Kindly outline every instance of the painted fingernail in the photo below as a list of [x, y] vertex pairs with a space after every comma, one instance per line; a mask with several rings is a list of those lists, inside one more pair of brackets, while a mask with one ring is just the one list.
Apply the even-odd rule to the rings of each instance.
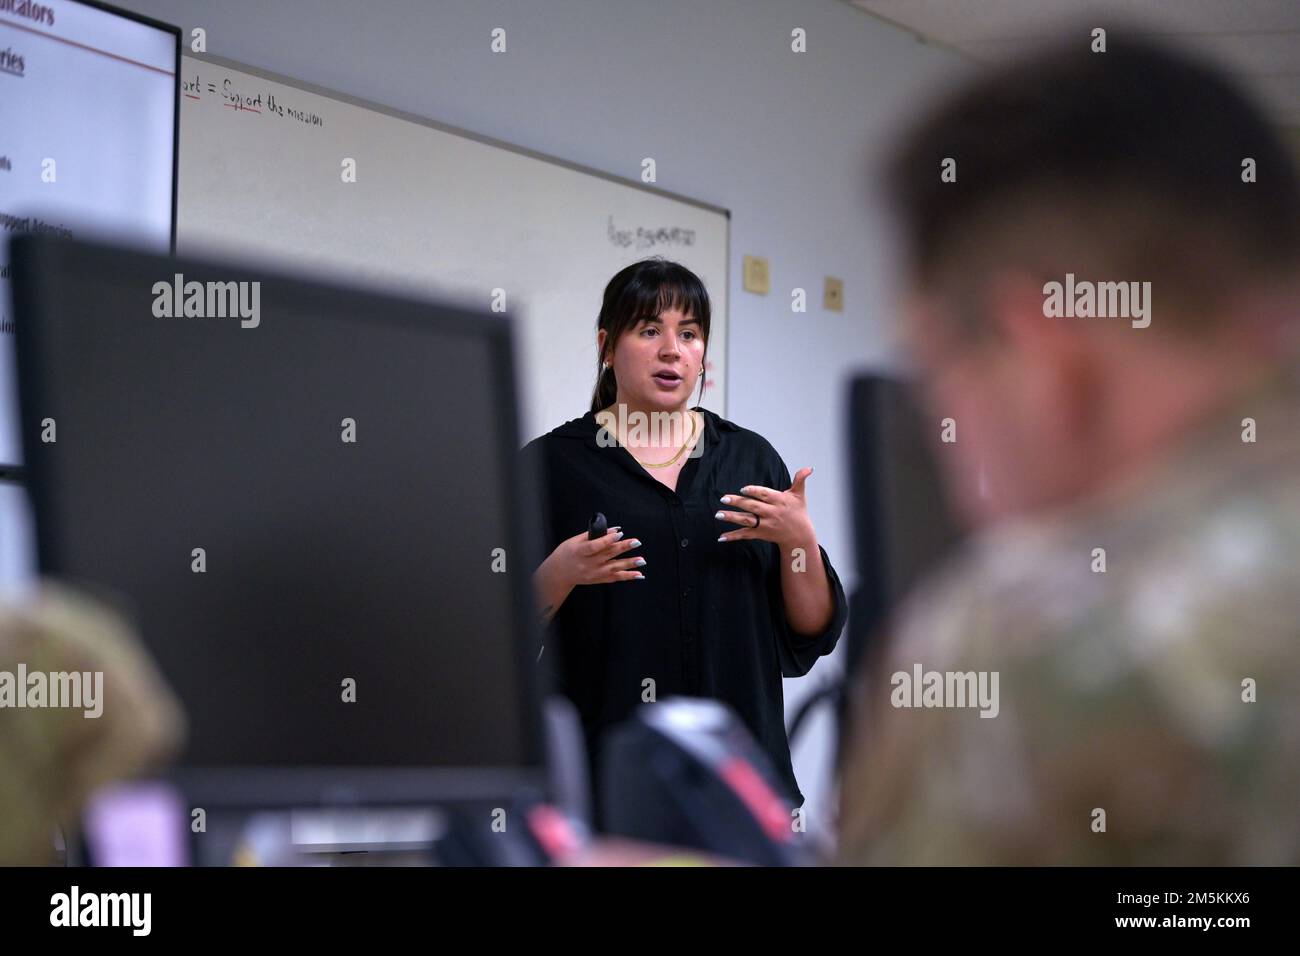
[[730, 496], [724, 496], [720, 499], [723, 504], [730, 504], [731, 500]]
[[637, 548], [641, 547], [641, 542], [634, 538], [628, 544], [628, 548]]
[[624, 537], [624, 533], [620, 531], [615, 536], [615, 540], [620, 540]]
[[646, 560], [643, 558], [637, 558], [634, 562], [634, 566], [640, 567], [646, 565]]
[[643, 579], [645, 578], [644, 574], [638, 573], [637, 573], [634, 579], [638, 580]]
[[715, 513], [715, 518], [720, 520], [724, 520], [724, 514], [721, 510]]
[[724, 535], [720, 536], [717, 540], [720, 542], [725, 542], [728, 538]]

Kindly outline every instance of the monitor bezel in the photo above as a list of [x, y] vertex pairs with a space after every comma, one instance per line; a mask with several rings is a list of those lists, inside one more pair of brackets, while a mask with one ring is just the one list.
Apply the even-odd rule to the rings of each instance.
[[[42, 575], [59, 577], [67, 565], [59, 546], [67, 538], [56, 524], [52, 504], [60, 492], [48, 452], [40, 439], [40, 412], [47, 394], [46, 350], [41, 340], [44, 324], [58, 307], [67, 276], [119, 275], [147, 260], [150, 274], [237, 274], [250, 280], [276, 284], [278, 295], [292, 296], [340, 314], [365, 315], [367, 323], [387, 323], [423, 330], [438, 330], [487, 337], [494, 377], [490, 389], [502, 427], [496, 430], [500, 460], [506, 462], [503, 495], [508, 510], [506, 547], [513, 567], [524, 568], [540, 556], [539, 515], [527, 505], [534, 486], [518, 470], [519, 417], [514, 324], [508, 313], [478, 312], [462, 303], [420, 299], [376, 288], [342, 284], [270, 270], [251, 264], [187, 256], [164, 256], [148, 250], [46, 236], [18, 236], [11, 241], [15, 312], [24, 318], [16, 324], [21, 439], [29, 470], [28, 491], [33, 506], [38, 569]], [[399, 767], [349, 766], [339, 767], [204, 765], [181, 763], [165, 774], [191, 799], [222, 807], [412, 804], [499, 796], [523, 787], [550, 792], [542, 706], [543, 678], [536, 661], [543, 635], [535, 613], [530, 574], [508, 574], [513, 604], [515, 687], [520, 699], [518, 735], [526, 755], [524, 764], [496, 767], [403, 766]]]

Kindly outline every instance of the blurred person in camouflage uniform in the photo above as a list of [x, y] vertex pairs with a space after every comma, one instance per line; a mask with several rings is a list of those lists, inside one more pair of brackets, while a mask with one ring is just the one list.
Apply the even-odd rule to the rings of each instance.
[[[975, 530], [965, 546], [907, 600], [859, 677], [852, 723], [842, 755], [840, 862], [851, 864], [1300, 864], [1300, 391], [1292, 373], [1299, 311], [1300, 193], [1293, 158], [1254, 105], [1214, 68], [1112, 29], [1101, 53], [1084, 27], [1055, 49], [1040, 50], [973, 80], [933, 110], [899, 145], [886, 176], [907, 252], [906, 323], [935, 445], [953, 499]], [[1146, 319], [1104, 313], [1101, 295], [1065, 315], [1046, 302], [1069, 273], [1072, 283], [1147, 282]], [[998, 702], [987, 714], [938, 688], [925, 706], [915, 675], [997, 673]]]
[[[0, 681], [7, 682], [0, 697], [0, 865], [37, 865], [55, 862], [54, 837], [56, 826], [76, 825], [78, 813], [88, 796], [105, 784], [130, 777], [169, 755], [179, 743], [183, 726], [180, 708], [125, 622], [105, 604], [67, 589], [48, 584], [29, 598], [0, 601]], [[39, 675], [75, 673], [103, 675], [95, 708], [54, 706], [52, 693], [40, 698], [30, 693]], [[16, 706], [16, 693], [27, 694], [24, 707]], [[27, 678], [20, 687], [16, 680], [20, 674]]]

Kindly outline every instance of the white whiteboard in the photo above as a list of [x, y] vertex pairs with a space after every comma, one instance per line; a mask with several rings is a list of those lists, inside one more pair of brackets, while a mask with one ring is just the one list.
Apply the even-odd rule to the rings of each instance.
[[[700, 276], [711, 296], [712, 314], [706, 382], [701, 402], [725, 417], [729, 217], [725, 211], [268, 74], [212, 57], [182, 57], [177, 242], [181, 254], [206, 254], [453, 300], [487, 310], [495, 288], [506, 292], [506, 310], [517, 319], [522, 441], [587, 412], [596, 373], [596, 321], [605, 284], [624, 265], [655, 254], [681, 262]], [[355, 182], [344, 182], [344, 160], [355, 160]]]

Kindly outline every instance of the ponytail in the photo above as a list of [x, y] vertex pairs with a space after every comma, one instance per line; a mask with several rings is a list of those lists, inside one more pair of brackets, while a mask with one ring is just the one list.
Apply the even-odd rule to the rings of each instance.
[[608, 407], [615, 402], [617, 395], [617, 382], [613, 367], [604, 367], [603, 357], [598, 366], [597, 379], [593, 394], [590, 412], [595, 412]]

